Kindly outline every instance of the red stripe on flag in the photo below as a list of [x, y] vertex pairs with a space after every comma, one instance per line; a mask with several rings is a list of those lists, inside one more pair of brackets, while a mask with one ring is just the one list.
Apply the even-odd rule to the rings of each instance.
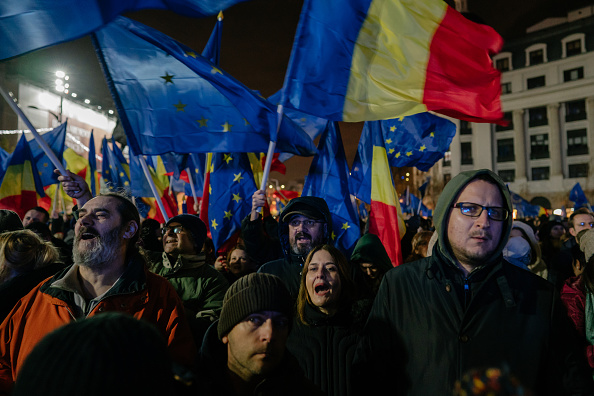
[[[494, 122], [502, 119], [500, 96], [500, 72], [493, 67], [488, 51], [492, 54], [499, 52], [503, 44], [502, 38], [491, 27], [471, 22], [449, 6], [446, 13], [431, 42], [429, 59], [427, 68], [423, 102], [430, 110], [456, 118], [471, 121], [489, 120]], [[475, 117], [466, 115], [472, 113]]]
[[23, 190], [20, 195], [8, 196], [0, 199], [0, 209], [9, 209], [14, 211], [18, 214], [21, 219], [23, 219], [27, 211], [32, 208], [37, 206], [37, 193], [34, 191]]
[[369, 232], [379, 237], [389, 256], [393, 266], [397, 266], [403, 263], [400, 240], [397, 211], [396, 207], [377, 201], [371, 201], [369, 216]]

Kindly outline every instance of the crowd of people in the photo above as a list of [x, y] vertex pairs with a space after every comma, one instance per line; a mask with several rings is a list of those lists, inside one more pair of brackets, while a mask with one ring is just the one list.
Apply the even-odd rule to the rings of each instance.
[[237, 243], [215, 252], [205, 225], [197, 215], [179, 214], [162, 224], [150, 219], [142, 220], [133, 202], [123, 194], [112, 192], [93, 197], [83, 178], [71, 173], [58, 177], [66, 193], [77, 200], [73, 218], [51, 216], [42, 207], [31, 208], [23, 219], [10, 210], [0, 210], [0, 309], [4, 318], [0, 328], [0, 395], [60, 394], [235, 395], [361, 395], [374, 394], [417, 395], [594, 395], [594, 214], [587, 208], [576, 209], [568, 218], [513, 219], [510, 194], [504, 182], [490, 170], [462, 171], [443, 188], [431, 219], [409, 218], [401, 243], [404, 263], [395, 268], [378, 236], [364, 232], [349, 255], [333, 246], [331, 210], [322, 198], [302, 196], [291, 200], [276, 219], [261, 214], [267, 200], [262, 190], [252, 196], [252, 212], [244, 219]]

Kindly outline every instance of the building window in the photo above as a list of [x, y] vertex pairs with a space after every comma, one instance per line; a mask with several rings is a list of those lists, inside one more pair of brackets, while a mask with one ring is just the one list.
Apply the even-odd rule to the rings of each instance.
[[501, 72], [509, 71], [510, 69], [510, 59], [511, 58], [507, 57], [505, 58], [504, 58], [496, 60], [495, 65], [497, 70], [498, 70]]
[[509, 170], [502, 170], [498, 171], [498, 174], [504, 182], [514, 182], [515, 180], [515, 170], [513, 169]]
[[472, 165], [473, 163], [471, 142], [462, 142], [461, 145], [461, 164], [464, 165]]
[[562, 46], [562, 58], [566, 58], [566, 57], [578, 55], [585, 52], [585, 33], [576, 33], [566, 37], [561, 40]]
[[451, 166], [451, 151], [446, 151], [444, 154], [443, 162], [443, 166], [446, 167]]
[[547, 110], [545, 106], [541, 107], [533, 108], [529, 109], [529, 127], [532, 127], [546, 125], [548, 124]]
[[506, 82], [508, 83], [502, 83], [501, 86], [501, 94], [508, 94], [512, 93], [511, 82]]
[[576, 39], [576, 40], [569, 41], [565, 43], [566, 56], [568, 57], [571, 56], [578, 55], [582, 53], [581, 41], [580, 39]]
[[589, 166], [586, 162], [585, 164], [577, 164], [569, 165], [569, 178], [573, 178], [588, 177], [588, 174]]
[[506, 125], [498, 125], [498, 123], [495, 127], [496, 132], [505, 131], [514, 129], [512, 112], [507, 112], [503, 113], [503, 119], [509, 123]]
[[514, 142], [512, 137], [507, 139], [501, 139], [497, 140], [497, 162], [509, 162], [515, 160], [514, 151]]
[[446, 173], [446, 174], [443, 175], [443, 177], [444, 187], [451, 179], [451, 174]]
[[579, 120], [583, 120], [587, 119], [586, 109], [586, 105], [585, 100], [578, 100], [565, 103], [565, 121], [568, 122]]
[[567, 70], [564, 71], [564, 82], [574, 81], [576, 80], [583, 79], [584, 75], [584, 71], [583, 67]]
[[542, 43], [531, 45], [531, 46], [525, 49], [526, 59], [526, 66], [532, 66], [548, 62], [547, 60], [546, 44]]
[[535, 77], [527, 79], [527, 89], [534, 89], [536, 88], [545, 86], [545, 76], [537, 76], [539, 77]]
[[544, 53], [543, 49], [533, 51], [529, 52], [529, 59], [530, 65], [536, 65], [544, 63]]
[[567, 130], [567, 155], [570, 156], [581, 155], [588, 154], [587, 133], [587, 129], [583, 128], [585, 129]]
[[531, 141], [531, 148], [530, 159], [536, 159], [549, 158], [549, 147], [548, 134], [540, 134], [538, 135], [533, 135], [530, 137]]
[[549, 179], [550, 171], [549, 167], [535, 167], [531, 169], [532, 176], [532, 180], [536, 181], [539, 180], [547, 180]]
[[460, 120], [460, 133], [461, 135], [465, 135], [472, 134], [472, 130], [471, 123], [467, 121], [463, 120]]

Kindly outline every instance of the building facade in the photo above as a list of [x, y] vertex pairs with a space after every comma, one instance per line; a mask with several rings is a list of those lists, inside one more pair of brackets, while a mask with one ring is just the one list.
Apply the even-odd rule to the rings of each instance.
[[574, 206], [568, 198], [569, 192], [575, 184], [579, 182], [589, 199], [594, 191], [594, 173], [592, 155], [594, 148], [594, 5], [568, 13], [565, 18], [551, 18], [529, 28], [525, 36], [507, 41], [502, 51], [493, 58], [494, 65], [501, 71], [502, 107], [508, 125], [481, 124], [455, 120], [458, 125], [458, 131], [445, 158], [431, 170], [433, 191], [439, 191], [447, 181], [461, 171], [486, 167], [498, 173], [509, 185], [510, 190], [543, 206], [550, 203], [550, 209]]

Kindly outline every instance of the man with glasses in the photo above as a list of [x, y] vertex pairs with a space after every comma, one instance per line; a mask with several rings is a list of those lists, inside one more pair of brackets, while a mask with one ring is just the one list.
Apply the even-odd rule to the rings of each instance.
[[292, 297], [296, 299], [299, 290], [302, 268], [308, 254], [315, 246], [331, 242], [330, 235], [332, 231], [332, 222], [330, 212], [324, 199], [317, 197], [305, 196], [292, 199], [280, 215], [279, 222], [279, 237], [285, 257], [280, 259], [269, 262], [260, 267], [258, 272], [274, 274], [281, 278], [285, 283]]
[[359, 390], [371, 394], [388, 386], [398, 395], [434, 395], [451, 393], [456, 383], [468, 370], [490, 367], [506, 370], [536, 394], [591, 394], [592, 380], [588, 376], [584, 357], [579, 353], [566, 313], [552, 285], [545, 280], [504, 260], [502, 254], [512, 227], [510, 194], [504, 182], [492, 171], [484, 169], [460, 173], [445, 186], [434, 211], [434, 221], [438, 238], [430, 257], [400, 266], [387, 272], [377, 294], [355, 360], [359, 379], [376, 378], [380, 381], [362, 381]]
[[197, 343], [199, 344], [203, 335], [208, 327], [218, 316], [222, 307], [224, 295], [229, 286], [226, 278], [211, 266], [205, 263], [205, 256], [200, 254], [207, 236], [206, 226], [197, 215], [181, 214], [171, 218], [162, 229], [163, 233], [163, 252], [157, 252], [146, 250], [142, 250], [151, 271], [168, 279], [175, 289], [182, 300]]
[[557, 286], [561, 289], [566, 281], [571, 277], [579, 275], [585, 266], [586, 262], [584, 253], [581, 250], [576, 240], [577, 235], [584, 230], [588, 230], [594, 227], [594, 214], [587, 208], [583, 207], [575, 210], [569, 217], [569, 233], [571, 237], [564, 241], [560, 250], [558, 263], [556, 263], [557, 277]]

